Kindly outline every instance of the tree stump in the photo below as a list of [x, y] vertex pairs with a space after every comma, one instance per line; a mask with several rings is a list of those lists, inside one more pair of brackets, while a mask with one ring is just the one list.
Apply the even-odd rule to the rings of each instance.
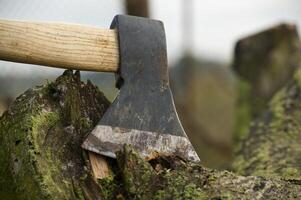
[[125, 145], [123, 151], [117, 152], [117, 160], [109, 160], [111, 176], [103, 179], [96, 179], [92, 177], [92, 173], [88, 158], [80, 146], [85, 136], [96, 124], [110, 104], [100, 91], [89, 82], [86, 84], [80, 81], [80, 76], [78, 72], [74, 74], [70, 70], [66, 72], [54, 82], [27, 91], [17, 99], [0, 119], [0, 195], [3, 200], [48, 200], [52, 199], [65, 200], [84, 199], [88, 200], [107, 199], [301, 199], [301, 183], [297, 180], [270, 179], [252, 176], [242, 177], [226, 171], [218, 171], [207, 169], [198, 164], [188, 162], [178, 157], [161, 155], [149, 161], [143, 160], [132, 147]]
[[253, 175], [271, 178], [281, 178], [289, 180], [296, 180], [301, 181], [301, 100], [301, 70], [297, 70], [292, 81], [274, 96], [270, 103], [268, 111], [265, 112], [262, 117], [253, 123], [248, 135], [243, 140], [239, 148], [238, 155], [234, 163], [234, 168], [237, 173], [244, 175]]
[[281, 24], [237, 41], [234, 53], [234, 62], [232, 67], [237, 74], [240, 80], [239, 91], [239, 97], [238, 102], [239, 106], [237, 120], [236, 137], [238, 138], [247, 134], [249, 127], [249, 123], [254, 119], [260, 116], [267, 107], [269, 102], [275, 93], [289, 81], [293, 75], [296, 69], [300, 68], [301, 64], [301, 44], [296, 26], [292, 24]]
[[0, 195], [2, 199], [29, 199], [33, 200], [38, 199], [84, 199], [84, 196], [89, 196], [91, 188], [92, 180], [85, 179], [89, 174], [86, 168], [82, 150], [80, 146], [85, 135], [94, 127], [110, 104], [109, 102], [99, 90], [89, 82], [85, 84], [81, 82], [79, 72], [73, 75], [72, 71], [67, 71], [53, 83], [49, 83], [40, 87], [30, 89], [16, 99], [7, 112], [1, 117], [0, 124], [0, 141], [1, 145], [0, 154]]

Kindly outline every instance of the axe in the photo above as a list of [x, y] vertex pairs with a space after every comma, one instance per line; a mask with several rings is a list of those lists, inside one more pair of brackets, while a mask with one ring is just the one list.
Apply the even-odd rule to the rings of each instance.
[[111, 30], [69, 24], [24, 22], [0, 20], [0, 60], [41, 65], [55, 67], [91, 71], [114, 72], [116, 76], [116, 85], [120, 90], [118, 95], [92, 132], [88, 134], [82, 145], [83, 148], [91, 152], [112, 158], [116, 157], [115, 152], [121, 149], [124, 144], [130, 144], [136, 148], [142, 157], [149, 158], [156, 153], [177, 155], [189, 161], [198, 162], [199, 158], [187, 137], [180, 122], [177, 114], [169, 85], [165, 32], [162, 22], [145, 18], [120, 15], [116, 15], [111, 25]]

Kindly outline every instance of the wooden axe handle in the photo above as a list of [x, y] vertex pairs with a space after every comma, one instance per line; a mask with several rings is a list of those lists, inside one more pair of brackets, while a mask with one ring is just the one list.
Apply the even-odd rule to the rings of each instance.
[[25, 22], [4, 20], [0, 20], [0, 60], [33, 64], [62, 68], [74, 69], [90, 71], [94, 71], [117, 72], [119, 61], [118, 43], [117, 34], [115, 30], [97, 28], [79, 25], [70, 24], [54, 23]]

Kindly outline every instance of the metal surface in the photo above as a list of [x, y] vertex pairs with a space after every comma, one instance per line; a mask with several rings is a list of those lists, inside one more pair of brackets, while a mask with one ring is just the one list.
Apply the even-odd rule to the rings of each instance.
[[117, 127], [106, 126], [102, 126], [98, 125], [94, 131], [92, 135], [93, 139], [88, 140], [81, 146], [85, 149], [95, 153], [107, 156], [112, 158], [116, 158], [115, 151], [122, 150], [125, 143], [133, 146], [139, 153], [142, 157], [148, 159], [152, 159], [158, 155], [177, 155], [190, 161], [194, 162], [198, 162], [200, 161], [198, 156], [194, 150], [190, 142], [186, 137], [170, 135], [171, 134], [160, 134], [153, 132], [143, 131], [132, 129], [125, 129]]
[[[120, 69], [117, 75], [117, 85], [120, 89], [120, 93], [106, 112], [98, 124], [99, 126], [103, 125], [128, 129], [134, 129], [142, 131], [155, 132], [159, 134], [170, 134], [178, 136], [187, 137], [178, 118], [169, 85], [167, 62], [167, 58], [165, 32], [162, 22], [144, 18], [128, 16], [116, 16], [113, 21], [111, 27], [118, 30], [120, 58]], [[101, 130], [96, 127], [94, 131], [87, 137], [86, 142], [90, 140], [96, 140], [95, 136]]]
[[169, 86], [167, 63], [166, 42], [164, 28], [162, 22], [145, 18], [126, 16], [116, 16], [113, 22], [111, 28], [117, 28], [119, 38], [120, 60], [120, 68], [118, 84], [120, 88], [120, 92], [118, 96], [104, 115], [99, 124], [104, 125], [162, 133], [166, 133], [181, 136], [186, 136], [178, 118], [171, 93]]

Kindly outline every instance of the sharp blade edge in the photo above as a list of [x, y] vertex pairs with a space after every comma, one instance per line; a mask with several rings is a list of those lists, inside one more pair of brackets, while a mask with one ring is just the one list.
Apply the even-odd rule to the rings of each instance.
[[82, 145], [82, 148], [89, 151], [109, 157], [116, 158], [116, 154], [115, 153], [123, 148], [124, 144], [129, 144], [133, 146], [139, 153], [143, 158], [148, 158], [155, 153], [166, 155], [176, 155], [185, 159], [189, 161], [196, 162], [201, 162], [191, 143], [186, 137], [182, 136], [177, 136], [169, 134], [162, 134], [154, 132], [144, 131], [133, 129], [127, 129], [102, 125], [97, 125], [95, 129], [91, 132]]

